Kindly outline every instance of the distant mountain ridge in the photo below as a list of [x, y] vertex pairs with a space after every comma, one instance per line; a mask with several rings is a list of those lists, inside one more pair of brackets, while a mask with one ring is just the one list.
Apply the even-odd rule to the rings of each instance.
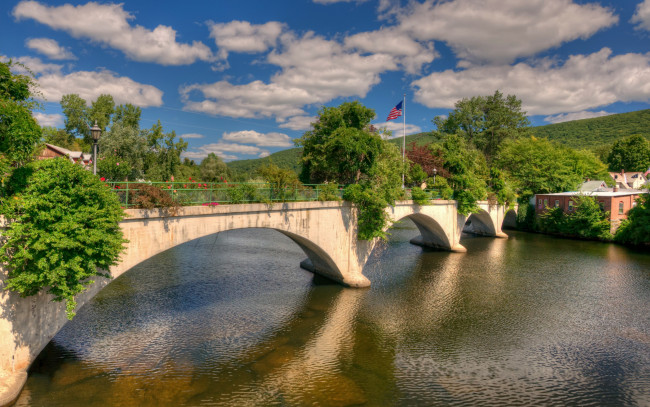
[[[532, 135], [539, 138], [547, 138], [576, 149], [587, 149], [591, 150], [603, 146], [610, 146], [617, 140], [639, 133], [650, 140], [650, 109], [588, 119], [576, 120], [530, 128]], [[236, 177], [252, 174], [260, 167], [273, 163], [282, 168], [291, 169], [299, 173], [301, 168], [300, 161], [302, 151], [301, 147], [279, 151], [263, 158], [233, 161], [226, 164]], [[406, 136], [406, 146], [414, 142], [419, 146], [439, 141], [433, 132], [425, 132]], [[401, 148], [402, 142], [402, 137], [388, 140]]]

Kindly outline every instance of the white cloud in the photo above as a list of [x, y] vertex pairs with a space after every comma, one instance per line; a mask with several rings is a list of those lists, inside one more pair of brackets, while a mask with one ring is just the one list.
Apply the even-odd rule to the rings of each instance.
[[184, 65], [194, 63], [197, 59], [211, 62], [214, 58], [211, 49], [201, 42], [195, 41], [190, 45], [176, 42], [176, 31], [169, 26], [159, 25], [152, 31], [138, 25], [132, 27], [128, 21], [135, 19], [133, 15], [123, 9], [121, 4], [102, 4], [91, 2], [84, 5], [75, 6], [68, 4], [50, 7], [35, 1], [22, 1], [13, 9], [13, 15], [17, 20], [26, 19], [33, 19], [54, 29], [65, 31], [76, 38], [86, 38], [98, 43], [121, 51], [133, 60], [158, 63], [164, 65]]
[[193, 133], [185, 133], [187, 134], [182, 134], [180, 137], [184, 139], [200, 139], [205, 137], [201, 134]]
[[586, 119], [607, 116], [615, 113], [608, 112], [604, 111], [595, 112], [587, 111], [582, 111], [580, 112], [565, 113], [552, 116], [548, 116], [544, 118], [544, 121], [555, 124], [555, 123], [559, 123], [569, 121]]
[[[14, 58], [12, 59], [21, 63], [33, 73], [36, 75], [43, 74], [57, 74], [61, 72], [63, 66], [58, 64], [46, 63], [43, 62], [38, 58], [24, 56], [22, 57]], [[27, 73], [27, 71], [21, 67], [16, 64], [12, 69], [19, 73]], [[3, 57], [6, 61], [9, 58]]]
[[370, 32], [364, 32], [345, 38], [345, 47], [352, 49], [356, 49], [364, 53], [383, 54], [389, 55], [396, 58], [397, 60], [405, 69], [409, 73], [416, 74], [420, 72], [424, 64], [431, 63], [438, 54], [434, 50], [433, 43], [423, 44], [416, 41], [407, 34], [394, 27]]
[[64, 94], [76, 93], [88, 102], [92, 101], [102, 94], [108, 94], [112, 95], [116, 104], [124, 104], [129, 103], [140, 107], [161, 106], [163, 92], [154, 86], [138, 83], [127, 77], [120, 77], [109, 71], [79, 71], [64, 75], [57, 73], [53, 73], [41, 75], [36, 79], [45, 100], [52, 102], [59, 102]]
[[59, 114], [47, 114], [40, 112], [35, 112], [33, 115], [36, 120], [40, 125], [44, 127], [48, 126], [53, 127], [58, 127], [63, 126], [64, 122], [63, 116]]
[[221, 158], [225, 161], [229, 161], [239, 159], [237, 154], [259, 156], [261, 154], [268, 153], [268, 151], [258, 147], [233, 143], [226, 143], [219, 141], [221, 142], [207, 144], [199, 147], [193, 151], [183, 152], [182, 157], [186, 157], [192, 159], [202, 159], [211, 153], [213, 153]]
[[585, 39], [602, 29], [618, 23], [618, 17], [609, 9], [594, 3], [580, 5], [568, 0], [469, 0], [437, 1], [429, 0], [422, 4], [413, 2], [398, 16], [401, 28], [420, 40], [441, 40], [449, 45], [460, 59], [473, 62], [509, 63], [520, 57], [532, 56], [540, 52], [579, 38]]
[[[381, 129], [385, 128], [393, 133], [391, 138], [404, 137], [404, 123], [397, 121], [389, 121], [387, 122], [377, 123], [373, 123], [374, 128]], [[422, 132], [422, 129], [418, 126], [411, 124], [406, 123], [406, 135], [414, 134]]]
[[645, 0], [637, 5], [635, 13], [630, 21], [632, 24], [636, 24], [638, 25], [634, 28], [638, 30], [643, 30], [650, 31], [650, 0]]
[[45, 38], [33, 38], [26, 41], [26, 46], [46, 56], [51, 59], [58, 60], [72, 60], [77, 59], [75, 55], [68, 49], [60, 46], [56, 40]]
[[457, 100], [479, 94], [486, 95], [491, 94], [497, 89], [506, 94], [514, 94], [523, 101], [523, 109], [532, 115], [550, 115], [573, 111], [587, 110], [617, 102], [639, 101], [646, 102], [650, 100], [650, 54], [628, 54], [613, 56], [610, 49], [604, 48], [598, 52], [588, 55], [572, 55], [561, 67], [546, 60], [536, 65], [521, 63], [511, 66], [480, 66], [458, 71], [449, 70], [435, 73], [411, 83], [416, 89], [415, 100], [431, 108], [452, 108]]
[[311, 130], [312, 124], [319, 119], [315, 116], [295, 116], [290, 118], [285, 122], [279, 125], [280, 128], [288, 128], [292, 130]]
[[258, 146], [277, 147], [292, 147], [293, 145], [289, 136], [282, 133], [273, 132], [264, 134], [253, 130], [246, 130], [237, 132], [223, 133], [222, 140], [240, 143], [253, 144]]
[[277, 39], [284, 29], [284, 24], [272, 21], [261, 25], [254, 25], [246, 21], [233, 21], [228, 23], [209, 23], [210, 31], [210, 37], [214, 38], [215, 42], [219, 49], [219, 57], [226, 59], [230, 51], [248, 53], [259, 52], [263, 52], [276, 45]]

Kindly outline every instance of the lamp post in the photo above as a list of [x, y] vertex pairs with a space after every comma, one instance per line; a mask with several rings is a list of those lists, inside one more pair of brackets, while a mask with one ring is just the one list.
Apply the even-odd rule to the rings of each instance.
[[434, 185], [435, 187], [436, 178], [437, 170], [434, 166], [433, 172], [434, 178]]
[[101, 132], [101, 128], [99, 128], [96, 119], [95, 121], [94, 126], [90, 129], [93, 140], [93, 175], [97, 175], [97, 144], [100, 137]]

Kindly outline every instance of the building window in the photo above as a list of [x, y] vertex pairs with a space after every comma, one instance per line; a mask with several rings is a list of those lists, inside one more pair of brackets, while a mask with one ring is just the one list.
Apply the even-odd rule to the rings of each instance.
[[572, 200], [569, 200], [568, 205], [568, 211], [572, 212], [573, 210], [573, 206], [574, 204]]
[[619, 202], [619, 212], [618, 210], [619, 215], [623, 215], [624, 213], [624, 202]]
[[555, 206], [557, 209], [560, 205], [560, 201], [559, 200], [555, 200]]
[[543, 203], [542, 199], [539, 199], [538, 202], [538, 208], [541, 209], [543, 208]]
[[548, 207], [548, 199], [544, 199], [544, 206], [545, 208]]

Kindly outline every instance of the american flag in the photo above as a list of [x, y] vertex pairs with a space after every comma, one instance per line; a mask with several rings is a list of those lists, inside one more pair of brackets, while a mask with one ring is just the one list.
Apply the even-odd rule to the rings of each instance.
[[402, 115], [402, 107], [403, 101], [400, 101], [390, 112], [388, 116], [387, 121], [398, 118]]

